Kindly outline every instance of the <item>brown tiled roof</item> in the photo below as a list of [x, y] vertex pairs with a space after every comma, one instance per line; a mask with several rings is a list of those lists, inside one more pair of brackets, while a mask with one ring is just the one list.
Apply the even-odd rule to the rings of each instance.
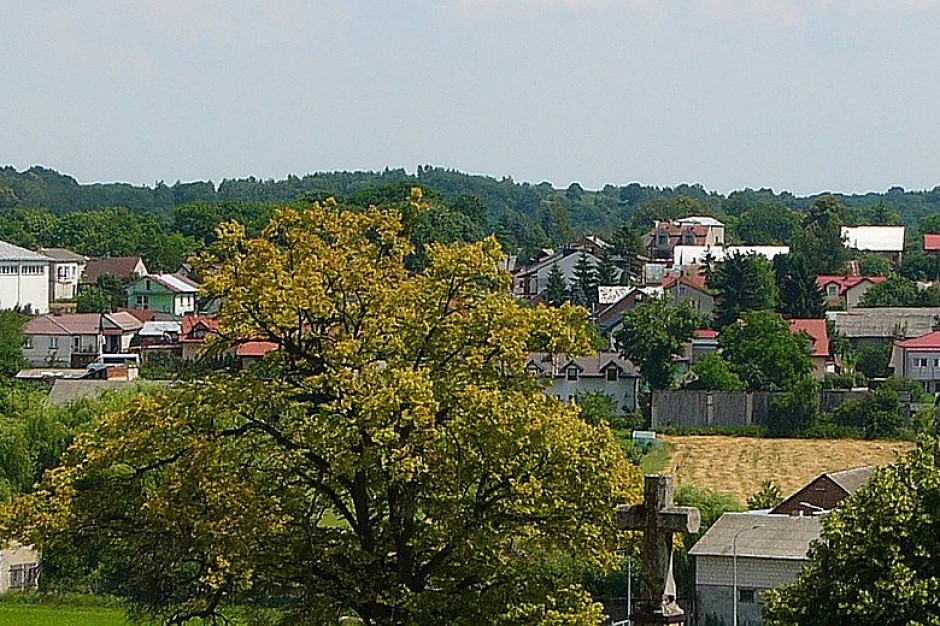
[[110, 275], [118, 277], [124, 277], [133, 274], [137, 265], [142, 259], [138, 256], [120, 256], [118, 257], [103, 257], [90, 259], [87, 263], [81, 282], [84, 284], [95, 284], [101, 275]]
[[26, 325], [24, 333], [28, 335], [93, 335], [99, 333], [101, 313], [77, 313], [75, 314], [63, 314], [59, 315], [47, 314], [31, 319]]

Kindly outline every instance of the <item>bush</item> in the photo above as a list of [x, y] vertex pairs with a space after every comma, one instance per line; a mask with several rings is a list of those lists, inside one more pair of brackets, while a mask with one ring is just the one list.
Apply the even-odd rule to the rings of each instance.
[[861, 430], [865, 438], [875, 438], [898, 437], [905, 426], [905, 422], [898, 399], [898, 392], [889, 388], [882, 387], [868, 393], [865, 397], [849, 401], [838, 407], [834, 412], [834, 420], [836, 424]]
[[806, 377], [796, 384], [791, 390], [776, 397], [771, 403], [770, 420], [768, 431], [771, 436], [797, 436], [811, 426], [819, 414], [819, 385], [813, 379]]

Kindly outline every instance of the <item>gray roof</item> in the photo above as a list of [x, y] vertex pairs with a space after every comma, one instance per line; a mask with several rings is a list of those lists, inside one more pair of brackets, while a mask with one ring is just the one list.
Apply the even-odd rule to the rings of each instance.
[[70, 403], [83, 398], [96, 398], [108, 391], [132, 388], [140, 388], [147, 385], [165, 385], [168, 381], [158, 381], [137, 379], [132, 381], [120, 380], [88, 379], [56, 379], [48, 396], [50, 403], [57, 406], [64, 406]]
[[579, 369], [581, 376], [603, 376], [611, 364], [621, 370], [624, 377], [639, 377], [639, 373], [636, 367], [628, 360], [613, 352], [599, 352], [594, 355], [583, 357], [571, 357], [560, 354], [538, 353], [530, 353], [527, 365], [537, 369], [546, 374], [551, 374], [555, 376], [564, 376], [568, 367], [573, 364]]
[[865, 466], [841, 471], [827, 473], [828, 477], [850, 494], [854, 493], [866, 485], [876, 466]]
[[67, 263], [71, 262], [76, 263], [83, 263], [87, 261], [87, 257], [76, 253], [64, 248], [41, 248], [37, 251], [56, 262], [63, 263]]
[[15, 245], [4, 241], [0, 241], [0, 261], [29, 261], [50, 262], [51, 258], [38, 253]]
[[738, 557], [766, 558], [792, 560], [805, 560], [811, 543], [820, 537], [821, 528], [819, 516], [797, 516], [747, 512], [745, 513], [725, 513], [705, 534], [688, 553], [694, 556], [720, 556], [733, 557], [734, 537], [738, 536], [736, 544]]
[[898, 337], [911, 338], [929, 334], [933, 329], [936, 317], [940, 315], [940, 307], [886, 307], [884, 308], [858, 308], [847, 311], [836, 311], [828, 313], [828, 317], [834, 320], [836, 329], [850, 338], [885, 338], [889, 339]]

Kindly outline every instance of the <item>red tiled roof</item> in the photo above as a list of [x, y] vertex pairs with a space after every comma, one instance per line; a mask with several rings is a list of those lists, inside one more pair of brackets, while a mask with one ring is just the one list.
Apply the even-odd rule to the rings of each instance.
[[719, 331], [715, 330], [707, 329], [699, 329], [695, 331], [695, 337], [701, 339], [715, 339], [719, 336]]
[[821, 319], [791, 319], [789, 322], [791, 331], [795, 333], [806, 332], [813, 340], [812, 351], [812, 356], [821, 356], [825, 357], [829, 355], [829, 342], [828, 331], [825, 320]]
[[669, 289], [677, 283], [685, 285], [704, 292], [706, 289], [706, 276], [698, 274], [691, 276], [683, 275], [678, 277], [674, 276], [667, 277], [663, 280], [662, 287], [665, 289]]
[[923, 246], [925, 251], [940, 251], [940, 234], [924, 234], [924, 242]]
[[207, 337], [198, 338], [191, 336], [195, 328], [201, 324], [206, 328], [207, 336], [214, 334], [218, 329], [218, 320], [214, 317], [202, 315], [186, 315], [181, 319], [180, 338], [180, 342], [200, 343], [204, 343]]
[[885, 281], [887, 277], [879, 276], [869, 276], [865, 277], [861, 276], [821, 275], [816, 278], [816, 282], [819, 287], [823, 289], [829, 284], [834, 283], [839, 286], [839, 296], [844, 295], [847, 290], [865, 281], [877, 284]]
[[273, 342], [263, 341], [250, 341], [245, 343], [239, 344], [236, 348], [236, 356], [241, 357], [263, 357], [268, 353], [278, 348], [278, 344]]
[[926, 335], [902, 341], [895, 342], [895, 345], [902, 348], [915, 350], [940, 349], [940, 331], [935, 331]]

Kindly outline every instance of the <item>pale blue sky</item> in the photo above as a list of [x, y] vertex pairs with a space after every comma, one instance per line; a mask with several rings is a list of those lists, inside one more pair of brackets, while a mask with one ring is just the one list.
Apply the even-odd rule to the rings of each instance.
[[470, 0], [221, 2], [212, 0], [96, 1], [0, 0], [0, 163], [22, 168], [41, 163], [87, 182], [120, 180], [134, 183], [255, 176], [280, 178], [312, 171], [434, 165], [561, 186], [577, 181], [589, 188], [633, 182], [662, 185], [697, 182], [723, 192], [747, 186], [787, 189], [796, 193], [933, 188], [940, 180], [940, 0]]

